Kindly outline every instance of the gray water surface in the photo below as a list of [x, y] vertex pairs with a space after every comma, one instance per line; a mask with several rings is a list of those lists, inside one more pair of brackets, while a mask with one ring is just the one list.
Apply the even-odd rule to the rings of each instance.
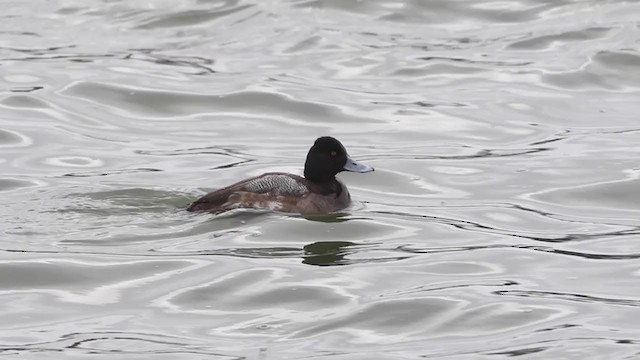
[[[0, 36], [0, 357], [28, 359], [323, 359], [335, 360], [464, 359], [631, 359], [640, 358], [640, 30], [640, 2], [583, 0], [431, 1], [238, 1], [69, 1], [20, 0], [3, 2]], [[352, 156], [377, 168], [373, 174], [340, 174], [356, 202], [344, 215], [311, 217], [240, 210], [218, 216], [186, 213], [184, 206], [206, 192], [267, 171], [301, 173], [307, 151], [315, 138], [326, 134], [340, 138]]]

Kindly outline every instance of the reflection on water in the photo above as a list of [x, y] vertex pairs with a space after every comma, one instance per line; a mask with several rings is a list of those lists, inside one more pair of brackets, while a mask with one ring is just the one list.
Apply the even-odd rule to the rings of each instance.
[[350, 262], [344, 257], [358, 250], [354, 249], [349, 249], [358, 245], [351, 242], [340, 242], [334, 241], [332, 242], [318, 242], [306, 245], [303, 248], [305, 254], [303, 262], [305, 264], [323, 266], [346, 265]]
[[[335, 359], [498, 358], [502, 357], [628, 359], [639, 356], [638, 235], [638, 94], [640, 90], [639, 3], [624, 1], [341, 1], [333, 0], [257, 2], [253, 1], [53, 2], [30, 0], [5, 3], [0, 33], [0, 121], [0, 357], [55, 358], [95, 357], [192, 359]], [[340, 175], [356, 201], [346, 213], [313, 217], [245, 210], [216, 215], [187, 213], [184, 208], [203, 193], [267, 171], [301, 172], [309, 145], [319, 135], [334, 135], [358, 158], [377, 167], [373, 176]]]

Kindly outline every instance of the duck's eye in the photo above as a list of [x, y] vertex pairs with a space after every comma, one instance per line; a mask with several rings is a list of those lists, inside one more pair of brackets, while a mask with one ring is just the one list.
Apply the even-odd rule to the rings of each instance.
[[331, 151], [330, 154], [333, 158], [334, 157], [337, 155], [337, 152], [335, 151]]

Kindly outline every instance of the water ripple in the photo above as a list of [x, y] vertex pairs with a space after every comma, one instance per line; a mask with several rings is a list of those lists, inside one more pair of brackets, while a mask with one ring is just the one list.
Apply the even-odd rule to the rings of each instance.
[[189, 339], [152, 333], [104, 331], [105, 332], [71, 333], [62, 335], [59, 340], [36, 343], [9, 345], [0, 345], [0, 353], [10, 354], [45, 353], [70, 353], [92, 355], [108, 355], [119, 354], [119, 356], [134, 355], [172, 355], [184, 358], [198, 358], [204, 355], [211, 359], [240, 360], [246, 357], [220, 353], [216, 346], [207, 345], [203, 343], [198, 344]]
[[624, 299], [606, 298], [581, 294], [576, 294], [546, 291], [527, 291], [505, 290], [503, 291], [499, 291], [493, 292], [497, 295], [523, 297], [545, 297], [579, 302], [598, 303], [631, 306], [640, 306], [640, 300]]
[[[132, 358], [300, 359], [533, 358], [638, 358], [637, 290], [640, 226], [638, 219], [637, 108], [639, 72], [637, 3], [626, 1], [374, 1], [298, 0], [278, 2], [185, 0], [145, 2], [26, 1], [9, 3], [2, 15], [0, 69], [11, 69], [0, 77], [0, 275], [0, 355], [67, 358], [90, 355]], [[254, 211], [234, 211], [220, 215], [187, 213], [183, 208], [203, 193], [267, 171], [301, 172], [310, 143], [321, 134], [339, 137], [354, 158], [374, 164], [374, 174], [338, 174], [347, 185], [355, 204], [339, 215], [312, 217]]]

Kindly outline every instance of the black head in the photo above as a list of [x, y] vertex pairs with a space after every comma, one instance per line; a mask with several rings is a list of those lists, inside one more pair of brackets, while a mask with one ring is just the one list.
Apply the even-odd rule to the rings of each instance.
[[334, 179], [336, 174], [344, 170], [358, 172], [364, 172], [373, 171], [374, 169], [367, 165], [357, 163], [349, 157], [345, 148], [339, 141], [332, 137], [319, 137], [309, 151], [306, 159], [304, 173], [305, 178], [311, 181], [318, 182], [326, 182]]

